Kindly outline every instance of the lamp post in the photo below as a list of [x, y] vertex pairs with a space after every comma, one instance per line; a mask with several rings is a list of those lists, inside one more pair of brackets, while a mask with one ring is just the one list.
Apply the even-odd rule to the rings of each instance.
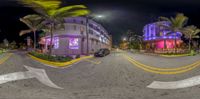
[[125, 36], [122, 40], [125, 42], [126, 40], [127, 42], [127, 38]]
[[101, 15], [93, 16], [88, 16], [90, 15], [86, 16], [86, 38], [87, 50], [86, 54], [89, 55], [89, 20], [92, 20], [96, 18], [101, 18], [105, 17]]

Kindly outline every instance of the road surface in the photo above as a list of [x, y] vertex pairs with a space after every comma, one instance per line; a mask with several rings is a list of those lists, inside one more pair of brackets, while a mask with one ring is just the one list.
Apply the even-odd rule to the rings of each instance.
[[[122, 56], [124, 55], [128, 55], [136, 60], [145, 64], [157, 67], [178, 67], [184, 65], [190, 64], [200, 59], [200, 55], [194, 56], [185, 57], [177, 58], [162, 58], [158, 56], [157, 57], [138, 54], [134, 54], [126, 52], [113, 52], [108, 56], [101, 58], [93, 58], [88, 61], [82, 61], [67, 68], [62, 69], [49, 67], [37, 62], [33, 60], [24, 53], [26, 52], [15, 51], [11, 57], [6, 61], [0, 65], [0, 75], [16, 72], [23, 71], [27, 71], [24, 67], [24, 65], [30, 66], [36, 68], [45, 69], [50, 79], [57, 85], [65, 89], [56, 89], [46, 86], [41, 83], [36, 79], [30, 79], [15, 81], [0, 85], [0, 99], [199, 99], [200, 95], [200, 85], [192, 87], [180, 89], [168, 90], [151, 89], [146, 87], [154, 81], [169, 81], [180, 80], [188, 78], [195, 76], [200, 75], [200, 68], [197, 67], [193, 70], [184, 73], [171, 75], [165, 75], [148, 72], [143, 70], [139, 68]], [[93, 62], [98, 62], [102, 62], [100, 64], [96, 64]]]

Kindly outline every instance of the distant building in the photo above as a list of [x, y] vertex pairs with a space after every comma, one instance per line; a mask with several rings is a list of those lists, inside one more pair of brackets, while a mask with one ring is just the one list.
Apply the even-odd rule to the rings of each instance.
[[170, 23], [166, 21], [161, 21], [159, 22], [152, 23], [145, 25], [143, 31], [144, 35], [144, 39], [146, 46], [146, 50], [152, 51], [161, 50], [173, 50], [175, 47], [175, 39], [176, 37], [177, 48], [179, 48], [181, 46], [182, 42], [181, 38], [182, 34], [183, 33], [178, 32], [174, 33], [169, 33], [172, 32], [168, 30], [164, 27], [170, 25]]
[[[65, 29], [61, 30], [58, 30], [54, 31], [53, 46], [53, 48], [52, 53], [55, 55], [78, 55], [87, 54], [87, 43], [86, 26], [86, 22], [87, 22], [85, 17], [74, 17], [70, 18], [66, 18], [64, 23]], [[88, 20], [88, 25], [89, 23], [88, 29], [89, 37], [88, 41], [89, 49], [88, 47], [89, 53], [93, 53], [101, 48], [106, 48], [111, 49], [112, 39], [108, 33], [105, 28], [96, 22], [92, 20]], [[49, 50], [50, 40], [50, 36], [46, 36], [40, 41], [44, 42], [44, 50], [47, 52]]]

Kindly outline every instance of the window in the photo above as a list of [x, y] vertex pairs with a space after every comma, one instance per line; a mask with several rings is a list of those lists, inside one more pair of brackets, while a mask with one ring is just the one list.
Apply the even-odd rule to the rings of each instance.
[[81, 35], [85, 34], [83, 33], [85, 32], [81, 31]]
[[76, 21], [77, 20], [73, 19], [73, 23], [76, 23]]
[[77, 28], [77, 26], [75, 25], [73, 27], [75, 31]]
[[55, 37], [54, 40], [53, 44], [54, 42], [54, 49], [58, 49], [59, 47], [59, 37]]
[[81, 24], [84, 24], [83, 20], [82, 22], [81, 20]]
[[89, 30], [90, 35], [91, 34], [94, 34], [92, 30]]

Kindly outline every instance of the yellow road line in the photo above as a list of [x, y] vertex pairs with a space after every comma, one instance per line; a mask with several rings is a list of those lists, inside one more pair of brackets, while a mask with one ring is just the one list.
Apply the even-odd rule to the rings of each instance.
[[97, 62], [86, 59], [85, 61], [90, 62], [94, 64], [98, 64], [97, 65], [101, 63], [101, 61], [99, 61]]
[[72, 60], [68, 62], [53, 62], [41, 59], [36, 57], [29, 54], [28, 55], [28, 56], [37, 61], [41, 62], [41, 63], [53, 66], [58, 67], [65, 67], [69, 65], [71, 65], [84, 59], [92, 58], [94, 56], [87, 56], [76, 59]]
[[14, 55], [11, 53], [8, 54], [8, 55], [0, 59], [0, 64], [3, 64], [6, 60], [10, 58], [10, 56]]
[[184, 70], [174, 71], [158, 71], [146, 68], [141, 66], [137, 63], [133, 61], [126, 57], [123, 58], [125, 58], [133, 64], [138, 67], [144, 70], [145, 71], [158, 74], [162, 74], [169, 75], [174, 74], [178, 74], [182, 73], [187, 72], [194, 69], [195, 68], [199, 66], [199, 64], [196, 65], [190, 68]]
[[179, 70], [186, 69], [195, 65], [196, 65], [200, 64], [200, 61], [198, 61], [194, 63], [188, 65], [175, 68], [159, 68], [151, 66], [146, 65], [139, 62], [124, 54], [125, 56], [126, 57], [130, 59], [140, 65], [146, 68], [148, 68], [154, 70], [167, 71], [175, 71]]

